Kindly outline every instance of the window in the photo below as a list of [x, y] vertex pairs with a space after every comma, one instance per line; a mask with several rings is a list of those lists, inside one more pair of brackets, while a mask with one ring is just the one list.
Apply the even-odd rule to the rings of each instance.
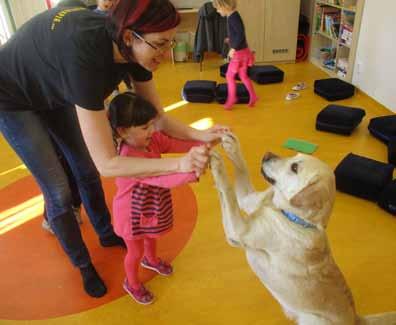
[[8, 14], [5, 9], [2, 2], [1, 4], [0, 2], [0, 45], [4, 44], [10, 37], [11, 36], [11, 32], [9, 27], [8, 22], [6, 18]]

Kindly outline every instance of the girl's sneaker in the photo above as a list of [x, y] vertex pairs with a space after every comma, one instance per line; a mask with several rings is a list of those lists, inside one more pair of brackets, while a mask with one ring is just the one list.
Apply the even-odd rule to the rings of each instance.
[[296, 92], [291, 92], [287, 94], [286, 99], [286, 100], [290, 101], [291, 100], [298, 99], [296, 98], [300, 97], [300, 94]]
[[296, 91], [300, 91], [306, 89], [307, 87], [305, 82], [301, 82], [297, 83], [294, 87], [293, 85], [292, 90]]
[[141, 262], [141, 266], [143, 267], [154, 271], [161, 275], [166, 276], [168, 276], [172, 274], [173, 273], [173, 269], [171, 265], [161, 260], [159, 260], [158, 264], [154, 265], [149, 263], [146, 257], [143, 257], [142, 261]]
[[137, 303], [145, 305], [151, 304], [154, 300], [154, 298], [153, 294], [149, 291], [142, 285], [138, 289], [134, 289], [129, 286], [127, 279], [125, 279], [123, 284], [123, 288]]

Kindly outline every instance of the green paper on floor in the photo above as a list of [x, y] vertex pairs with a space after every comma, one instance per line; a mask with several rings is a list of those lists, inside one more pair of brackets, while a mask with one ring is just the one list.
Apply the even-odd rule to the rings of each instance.
[[318, 145], [308, 142], [308, 141], [291, 138], [290, 138], [286, 140], [286, 141], [283, 145], [283, 147], [294, 150], [304, 153], [309, 154], [313, 153], [317, 149]]

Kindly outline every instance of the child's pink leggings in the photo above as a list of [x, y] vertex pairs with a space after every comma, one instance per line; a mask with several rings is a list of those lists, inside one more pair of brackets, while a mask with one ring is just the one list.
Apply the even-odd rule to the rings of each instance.
[[156, 238], [143, 238], [145, 239], [127, 240], [124, 239], [127, 247], [127, 253], [124, 260], [124, 265], [127, 278], [129, 286], [133, 289], [137, 289], [140, 287], [141, 283], [138, 278], [138, 274], [139, 266], [144, 254], [150, 264], [157, 264], [159, 261], [156, 255]]
[[252, 83], [248, 76], [247, 71], [248, 67], [254, 65], [254, 56], [250, 49], [246, 48], [235, 52], [229, 64], [228, 69], [226, 74], [226, 78], [228, 86], [228, 96], [227, 100], [225, 104], [225, 108], [229, 109], [237, 102], [236, 85], [235, 77], [238, 73], [241, 80], [247, 89], [250, 97], [249, 106], [254, 106], [255, 102], [257, 101], [257, 97]]

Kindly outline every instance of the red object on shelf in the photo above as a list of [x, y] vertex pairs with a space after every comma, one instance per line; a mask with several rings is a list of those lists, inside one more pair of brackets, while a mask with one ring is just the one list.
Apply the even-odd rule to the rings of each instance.
[[47, 8], [50, 9], [52, 8], [51, 0], [45, 0], [46, 2]]

